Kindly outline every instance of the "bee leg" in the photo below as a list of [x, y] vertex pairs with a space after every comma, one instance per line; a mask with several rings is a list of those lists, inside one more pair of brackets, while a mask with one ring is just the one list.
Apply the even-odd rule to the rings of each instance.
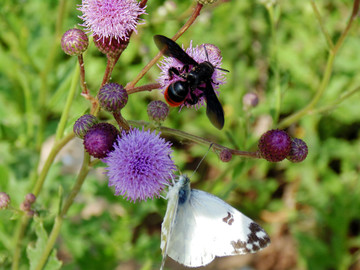
[[169, 67], [168, 73], [169, 79], [173, 79], [174, 75], [180, 76], [180, 72], [177, 68], [173, 67], [171, 67], [170, 69]]

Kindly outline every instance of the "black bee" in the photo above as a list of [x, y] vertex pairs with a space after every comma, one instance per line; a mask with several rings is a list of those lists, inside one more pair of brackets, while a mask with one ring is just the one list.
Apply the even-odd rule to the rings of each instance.
[[[224, 125], [224, 112], [222, 106], [217, 97], [212, 86], [213, 82], [211, 78], [215, 70], [218, 69], [228, 72], [228, 70], [218, 68], [208, 61], [198, 63], [191, 57], [176, 43], [172, 40], [162, 35], [155, 35], [154, 40], [159, 50], [163, 51], [164, 55], [175, 58], [184, 64], [184, 67], [180, 70], [174, 67], [170, 68], [169, 73], [170, 79], [175, 74], [181, 77], [183, 79], [170, 84], [165, 91], [164, 95], [165, 99], [169, 105], [174, 107], [179, 106], [185, 102], [192, 105], [196, 104], [203, 95], [207, 104], [206, 112], [209, 119], [214, 126], [219, 129], [222, 129]], [[197, 88], [203, 92], [200, 96], [194, 93]], [[207, 58], [208, 56], [205, 45], [204, 47]], [[189, 93], [191, 98], [192, 99], [187, 98]], [[188, 66], [192, 66], [191, 70]]]

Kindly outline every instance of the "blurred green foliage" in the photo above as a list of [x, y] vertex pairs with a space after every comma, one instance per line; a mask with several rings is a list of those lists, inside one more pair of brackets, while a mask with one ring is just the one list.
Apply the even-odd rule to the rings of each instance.
[[[285, 161], [274, 165], [262, 160], [250, 160], [234, 156], [230, 163], [221, 163], [214, 153], [209, 153], [193, 179], [193, 187], [214, 193], [262, 224], [272, 237], [272, 245], [249, 262], [255, 269], [360, 269], [360, 153], [359, 130], [360, 124], [359, 93], [355, 91], [360, 85], [359, 76], [360, 56], [359, 52], [360, 30], [357, 17], [346, 39], [336, 56], [330, 82], [316, 108], [287, 129], [292, 136], [302, 138], [309, 146], [309, 156], [303, 163], [295, 164]], [[172, 109], [164, 125], [208, 138], [225, 146], [245, 150], [256, 150], [256, 143], [262, 132], [277, 125], [276, 118], [282, 119], [306, 106], [319, 88], [327, 60], [329, 49], [309, 1], [278, 1], [268, 10], [265, 4], [273, 1], [220, 1], [216, 4], [204, 7], [198, 20], [177, 42], [187, 46], [192, 39], [194, 44], [213, 43], [222, 50], [223, 67], [230, 70], [226, 84], [220, 88], [220, 98], [226, 114], [224, 131], [218, 131], [208, 122], [204, 110]], [[77, 9], [79, 1], [67, 1], [59, 23], [58, 0], [44, 1], [2, 0], [0, 6], [0, 191], [5, 191], [11, 196], [13, 208], [18, 208], [24, 197], [33, 187], [40, 161], [40, 153], [56, 130], [76, 65], [76, 58], [67, 56], [61, 51], [59, 40], [63, 32], [81, 23]], [[161, 199], [133, 204], [113, 195], [113, 190], [108, 187], [100, 165], [89, 176], [63, 224], [60, 236], [56, 244], [58, 258], [63, 261], [63, 269], [135, 269], [158, 269], [161, 260], [160, 241], [160, 225], [166, 209], [166, 201]], [[135, 77], [143, 67], [158, 51], [152, 39], [154, 33], [172, 37], [192, 13], [194, 2], [181, 0], [165, 1], [156, 0], [148, 2], [145, 22], [132, 37], [128, 47], [121, 57], [112, 75], [112, 80], [125, 85]], [[29, 257], [36, 255], [36, 235], [51, 231], [59, 200], [59, 186], [63, 187], [65, 197], [75, 181], [77, 170], [64, 171], [64, 160], [60, 160], [52, 167], [36, 204], [40, 217], [31, 222], [25, 237], [20, 269], [29, 269]], [[336, 1], [315, 1], [325, 26], [334, 44], [344, 30], [352, 10], [353, 0]], [[19, 217], [10, 210], [0, 211], [0, 269], [10, 269], [15, 228]], [[168, 138], [174, 142], [174, 158], [181, 171], [191, 174], [206, 151], [206, 147]], [[85, 56], [86, 81], [94, 96], [100, 84], [107, 60], [91, 45]], [[126, 119], [147, 121], [146, 106], [150, 100], [163, 98], [159, 90], [131, 95], [123, 114]], [[70, 131], [75, 120], [89, 109], [89, 104], [80, 94], [80, 90], [72, 105], [66, 131]], [[256, 92], [260, 99], [259, 105], [250, 111], [245, 112], [241, 101], [246, 92]], [[138, 85], [155, 82], [160, 70], [154, 66]], [[337, 105], [341, 96], [354, 90], [354, 94]], [[278, 90], [280, 90], [281, 106], [277, 106]], [[101, 113], [103, 119], [110, 119], [110, 115]], [[57, 37], [56, 29], [57, 22], [60, 27]], [[292, 247], [292, 253], [287, 252], [288, 245]]]

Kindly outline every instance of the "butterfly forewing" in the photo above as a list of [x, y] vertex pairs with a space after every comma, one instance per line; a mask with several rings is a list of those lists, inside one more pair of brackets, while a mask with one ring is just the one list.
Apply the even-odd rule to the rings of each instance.
[[176, 214], [171, 237], [168, 245], [168, 255], [175, 260], [187, 266], [195, 267], [205, 265], [209, 263], [216, 257], [236, 255], [256, 252], [266, 247], [270, 242], [270, 238], [260, 226], [237, 210], [217, 197], [205, 192], [198, 190], [191, 190], [191, 195], [188, 201], [181, 205], [179, 204]]

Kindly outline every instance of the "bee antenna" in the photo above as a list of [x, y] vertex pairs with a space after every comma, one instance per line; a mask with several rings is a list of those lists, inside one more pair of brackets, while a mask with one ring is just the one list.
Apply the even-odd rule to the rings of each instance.
[[226, 72], [231, 72], [229, 70], [218, 67], [213, 67], [216, 69]]
[[[203, 44], [206, 56], [208, 62], [210, 62], [208, 55], [208, 54], [205, 44], [204, 45]], [[218, 67], [213, 67], [216, 69], [226, 72], [231, 72], [229, 70]]]
[[198, 169], [202, 162], [205, 158], [213, 145], [213, 143], [211, 143], [207, 151], [198, 164], [196, 168], [192, 174], [189, 178], [193, 178], [192, 177]]
[[205, 51], [206, 57], [208, 62], [210, 62], [208, 55], [208, 54], [205, 44], [203, 44], [204, 49]]

